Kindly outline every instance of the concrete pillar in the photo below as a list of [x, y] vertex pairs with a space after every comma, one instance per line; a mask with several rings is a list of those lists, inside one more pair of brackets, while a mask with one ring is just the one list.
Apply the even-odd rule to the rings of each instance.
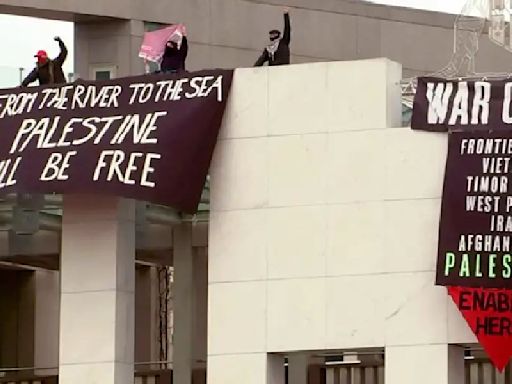
[[139, 370], [159, 369], [159, 364], [152, 364], [142, 365], [141, 362], [148, 362], [159, 361], [159, 329], [158, 325], [159, 307], [158, 277], [156, 267], [152, 266], [139, 265], [136, 269], [135, 312], [135, 362], [139, 363], [135, 368]]
[[59, 384], [125, 384], [134, 382], [134, 342], [135, 220], [134, 201], [108, 196], [64, 196], [64, 203], [62, 238], [61, 277], [60, 344]]
[[35, 281], [35, 301], [34, 362], [34, 366], [38, 369], [34, 372], [39, 375], [58, 375], [59, 353], [59, 323], [60, 277], [58, 271], [39, 270], [34, 272], [33, 277]]
[[[356, 362], [360, 361], [357, 353], [348, 352], [343, 355], [343, 361], [356, 363]], [[361, 380], [361, 370], [358, 368], [350, 368], [350, 374], [354, 381], [356, 382], [360, 382]]]
[[[160, 361], [160, 336], [159, 317], [160, 315], [159, 298], [160, 293], [159, 288], [158, 272], [157, 267], [150, 267], [151, 300], [152, 304], [151, 306], [152, 310], [151, 316], [152, 320], [151, 329], [151, 361]], [[155, 364], [150, 367], [153, 371], [155, 369], [159, 369], [163, 366], [160, 364]]]
[[54, 368], [52, 369], [36, 369], [34, 373], [44, 375], [58, 374], [59, 307], [59, 272], [42, 270], [32, 271], [5, 270], [0, 272], [0, 307], [2, 311], [0, 318], [0, 367], [41, 368]]
[[17, 342], [16, 338], [17, 332], [18, 312], [16, 302], [17, 295], [16, 292], [16, 282], [17, 272], [10, 270], [0, 270], [0, 308], [2, 308], [2, 316], [0, 316], [0, 367], [12, 367], [17, 365]]
[[308, 384], [308, 369], [310, 356], [306, 353], [292, 353], [288, 355], [288, 382], [295, 384]]
[[[272, 354], [267, 354], [267, 380], [266, 384], [285, 384], [284, 358], [282, 355]], [[290, 380], [289, 383], [293, 383]]]
[[205, 384], [206, 380], [207, 337], [208, 281], [208, 260], [206, 247], [194, 248], [194, 274], [193, 272], [194, 284], [193, 341], [193, 379], [194, 384]]
[[0, 270], [0, 367], [5, 367], [9, 368], [20, 367], [25, 368], [34, 366], [34, 284], [32, 271], [5, 270]]
[[244, 354], [209, 355], [208, 359], [207, 374], [207, 384], [213, 384], [285, 384], [285, 377], [284, 356], [279, 354], [255, 353], [247, 353]]
[[448, 380], [449, 384], [465, 384], [465, 363], [464, 356], [465, 358], [464, 348], [459, 346], [451, 345], [448, 348]]
[[464, 351], [461, 347], [444, 344], [433, 344], [429, 345], [399, 346], [386, 347], [385, 354], [385, 382], [395, 384], [407, 383], [424, 384], [464, 384]]
[[325, 374], [323, 374], [323, 370], [325, 367], [325, 358], [317, 356], [310, 356], [309, 360], [308, 377], [308, 384], [324, 384], [326, 379], [325, 378]]
[[173, 382], [181, 384], [191, 384], [192, 380], [193, 356], [193, 337], [194, 275], [193, 271], [194, 263], [192, 247], [192, 230], [190, 224], [183, 224], [174, 228], [174, 287], [174, 323], [173, 346]]
[[92, 79], [92, 71], [94, 68], [104, 70], [114, 67], [114, 77], [119, 77], [133, 75], [139, 75], [144, 73], [144, 61], [137, 56], [143, 39], [144, 31], [144, 22], [136, 20], [111, 20], [93, 23], [75, 23], [75, 71], [78, 76], [83, 79]]
[[19, 291], [17, 299], [18, 309], [17, 339], [18, 345], [18, 367], [34, 367], [34, 353], [35, 309], [35, 284], [33, 272], [29, 271], [24, 271], [19, 273]]

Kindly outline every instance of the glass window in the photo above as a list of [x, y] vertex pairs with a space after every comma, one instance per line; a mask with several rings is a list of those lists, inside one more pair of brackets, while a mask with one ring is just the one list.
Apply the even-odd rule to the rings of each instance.
[[111, 78], [111, 71], [107, 70], [97, 70], [99, 71], [95, 71], [95, 80], [110, 80]]

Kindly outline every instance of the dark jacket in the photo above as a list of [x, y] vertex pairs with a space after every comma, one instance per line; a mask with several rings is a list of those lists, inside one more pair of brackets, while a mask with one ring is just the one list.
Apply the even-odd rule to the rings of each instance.
[[267, 61], [269, 66], [284, 65], [290, 64], [290, 51], [289, 46], [291, 38], [291, 31], [290, 18], [288, 13], [284, 13], [284, 30], [283, 37], [280, 39], [278, 47], [276, 51], [272, 56], [267, 47], [264, 50], [262, 54], [258, 59], [254, 65], [255, 66], [261, 66]]
[[186, 37], [184, 35], [180, 49], [166, 46], [166, 47], [161, 64], [161, 71], [172, 71], [185, 70], [185, 63], [188, 53], [188, 42]]
[[49, 60], [43, 64], [38, 64], [36, 68], [30, 73], [27, 76], [22, 82], [22, 86], [27, 86], [38, 79], [40, 85], [59, 84], [66, 83], [66, 78], [62, 68], [63, 64], [66, 59], [68, 53], [67, 49], [65, 45], [62, 41], [58, 41], [60, 48], [60, 53], [58, 57], [53, 60]]

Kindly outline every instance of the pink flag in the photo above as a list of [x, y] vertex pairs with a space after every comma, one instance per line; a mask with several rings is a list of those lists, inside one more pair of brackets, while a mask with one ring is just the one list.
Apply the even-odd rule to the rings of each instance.
[[186, 35], [186, 30], [184, 24], [177, 24], [165, 28], [150, 32], [145, 33], [142, 45], [139, 52], [139, 57], [143, 58], [148, 61], [156, 62], [160, 62], [164, 53], [166, 44], [170, 40], [177, 41], [179, 46], [181, 45], [182, 37]]

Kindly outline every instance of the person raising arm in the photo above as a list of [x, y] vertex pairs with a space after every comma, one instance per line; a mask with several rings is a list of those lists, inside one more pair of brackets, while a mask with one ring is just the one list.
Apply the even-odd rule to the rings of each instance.
[[285, 65], [290, 64], [290, 50], [289, 45], [291, 41], [291, 24], [290, 20], [289, 9], [285, 7], [284, 12], [284, 32], [281, 39], [281, 32], [275, 29], [270, 31], [269, 34], [270, 43], [263, 51], [263, 52], [254, 65], [255, 66], [263, 66], [267, 61], [269, 66]]
[[53, 39], [58, 42], [60, 48], [60, 52], [57, 58], [50, 60], [48, 57], [47, 52], [43, 50], [39, 50], [35, 56], [37, 59], [36, 67], [32, 70], [22, 82], [21, 86], [25, 87], [37, 80], [39, 80], [39, 85], [46, 85], [67, 83], [62, 67], [67, 57], [68, 53], [67, 49], [64, 43], [58, 36]]

